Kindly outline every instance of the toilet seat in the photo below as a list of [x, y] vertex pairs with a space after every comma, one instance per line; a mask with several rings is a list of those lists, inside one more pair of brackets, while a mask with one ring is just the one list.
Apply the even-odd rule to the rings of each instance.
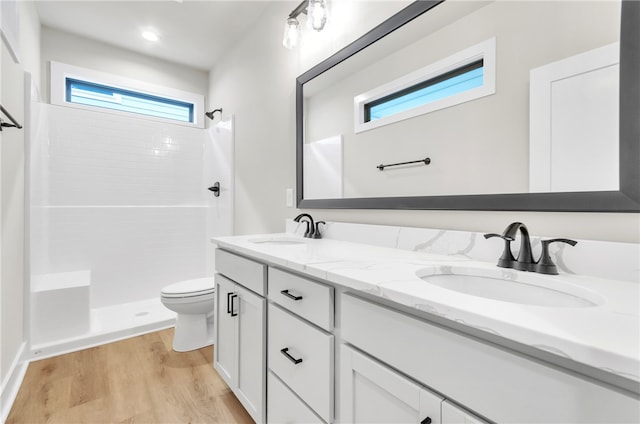
[[182, 281], [168, 285], [161, 290], [161, 296], [164, 298], [183, 298], [203, 296], [215, 293], [214, 279], [210, 277], [207, 278], [202, 278]]

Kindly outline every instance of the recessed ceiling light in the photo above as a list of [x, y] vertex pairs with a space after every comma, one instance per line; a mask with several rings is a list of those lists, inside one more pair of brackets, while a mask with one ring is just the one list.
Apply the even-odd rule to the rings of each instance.
[[156, 33], [146, 30], [148, 31], [143, 31], [141, 35], [146, 40], [154, 42], [158, 41], [159, 39], [158, 35]]

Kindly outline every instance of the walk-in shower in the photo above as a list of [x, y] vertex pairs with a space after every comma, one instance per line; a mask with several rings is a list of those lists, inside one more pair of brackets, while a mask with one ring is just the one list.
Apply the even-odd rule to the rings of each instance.
[[[141, 118], [32, 102], [28, 182], [29, 188], [29, 292], [30, 336], [32, 353], [43, 356], [172, 325], [175, 315], [160, 303], [160, 288], [177, 281], [212, 276], [214, 267], [210, 237], [231, 233], [231, 149], [233, 126], [202, 129]], [[220, 181], [223, 188], [218, 198], [206, 189], [213, 181]]]

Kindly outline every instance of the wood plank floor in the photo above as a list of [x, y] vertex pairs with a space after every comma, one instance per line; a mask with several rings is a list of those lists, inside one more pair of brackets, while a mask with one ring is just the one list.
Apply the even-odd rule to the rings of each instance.
[[31, 363], [8, 418], [7, 424], [72, 423], [253, 423], [251, 418], [212, 367], [213, 349], [209, 347], [190, 352], [178, 353], [171, 349], [173, 332], [173, 328], [97, 347]]

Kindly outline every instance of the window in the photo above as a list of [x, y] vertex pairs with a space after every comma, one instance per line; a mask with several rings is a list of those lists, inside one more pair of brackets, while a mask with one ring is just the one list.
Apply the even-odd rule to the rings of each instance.
[[66, 101], [68, 102], [135, 113], [186, 122], [193, 122], [193, 104], [135, 92], [98, 84], [91, 83], [70, 78], [66, 78]]
[[76, 67], [55, 62], [51, 62], [51, 103], [63, 106], [68, 106], [85, 109], [92, 109], [99, 108], [104, 111], [116, 114], [131, 114], [148, 119], [204, 128], [204, 96], [197, 94], [153, 85], [143, 82], [82, 68]]
[[407, 110], [478, 87], [483, 85], [483, 61], [480, 60], [441, 75], [379, 99], [365, 104], [365, 122], [383, 118]]
[[486, 41], [368, 92], [355, 97], [355, 129], [356, 133], [438, 110], [495, 93], [495, 38]]

